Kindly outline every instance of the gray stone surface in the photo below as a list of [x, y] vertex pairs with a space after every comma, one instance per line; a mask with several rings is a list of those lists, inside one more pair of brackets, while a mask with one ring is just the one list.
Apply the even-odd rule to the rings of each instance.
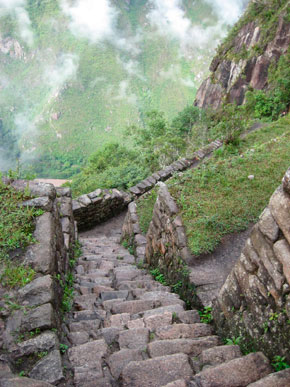
[[0, 387], [48, 387], [52, 386], [52, 384], [45, 382], [37, 380], [32, 380], [31, 378], [21, 377], [16, 377], [9, 379], [5, 378], [0, 380]]
[[143, 361], [138, 361], [130, 362], [125, 368], [122, 373], [123, 386], [138, 387], [143, 386], [141, 387], [163, 386], [175, 380], [182, 378], [188, 380], [193, 374], [189, 361], [188, 356], [183, 354], [176, 354]]
[[139, 361], [143, 360], [142, 353], [140, 350], [126, 349], [121, 349], [120, 351], [116, 352], [109, 357], [108, 362], [109, 367], [112, 374], [115, 379], [118, 379], [124, 367], [132, 361]]
[[18, 293], [22, 300], [24, 305], [35, 306], [41, 305], [47, 303], [54, 301], [54, 286], [52, 277], [49, 275], [48, 275], [37, 278], [30, 283], [24, 287], [20, 289]]
[[22, 332], [29, 331], [33, 330], [37, 328], [42, 329], [49, 329], [55, 327], [55, 316], [54, 311], [52, 305], [49, 303], [40, 306], [30, 311], [26, 314], [24, 315], [22, 319], [21, 330]]
[[221, 364], [228, 361], [232, 360], [236, 358], [242, 357], [242, 354], [238, 345], [225, 345], [223, 346], [218, 346], [202, 351], [201, 357], [201, 361], [203, 365], [212, 365], [210, 366]]
[[145, 328], [138, 328], [136, 329], [131, 329], [124, 331], [120, 332], [119, 336], [118, 341], [119, 344], [121, 349], [125, 348], [130, 349], [137, 349], [141, 350], [146, 348], [147, 344], [149, 341], [149, 330]]
[[194, 376], [190, 386], [195, 387], [206, 387], [210, 386], [221, 387], [229, 386], [233, 387], [237, 386], [242, 387], [246, 386], [269, 374], [272, 370], [268, 361], [263, 354], [258, 352], [259, 353], [252, 353], [241, 358], [235, 359], [217, 366], [209, 368]]
[[54, 350], [38, 362], [36, 364], [31, 371], [29, 375], [32, 378], [48, 382], [49, 383], [54, 384], [62, 380], [64, 377], [62, 369], [62, 363], [60, 353], [58, 350]]
[[256, 382], [249, 384], [248, 387], [285, 387], [290, 386], [290, 369], [286, 369], [269, 375], [264, 378], [263, 378]]
[[16, 348], [12, 348], [12, 352], [15, 357], [27, 356], [37, 352], [42, 352], [49, 351], [58, 347], [59, 345], [59, 341], [56, 334], [48, 331], [41, 334], [34, 338], [18, 343]]
[[36, 227], [35, 231], [33, 235], [38, 243], [36, 243], [29, 247], [25, 256], [25, 263], [32, 266], [34, 270], [43, 274], [47, 274], [54, 273], [56, 266], [56, 261], [55, 246], [53, 245], [55, 229], [55, 226], [52, 214], [50, 213], [45, 213], [36, 219]]

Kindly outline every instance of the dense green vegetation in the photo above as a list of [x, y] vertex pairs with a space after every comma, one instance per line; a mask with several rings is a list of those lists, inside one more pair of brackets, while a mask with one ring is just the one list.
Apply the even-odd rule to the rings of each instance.
[[20, 251], [35, 241], [33, 237], [34, 225], [34, 220], [36, 216], [40, 215], [43, 211], [19, 205], [24, 201], [30, 199], [29, 192], [18, 192], [11, 187], [3, 184], [0, 178], [0, 273], [1, 283], [9, 287], [24, 286], [34, 278], [35, 272], [30, 268], [17, 263], [13, 259], [13, 263], [9, 255], [10, 252], [18, 249]]
[[[180, 43], [174, 39], [158, 35], [155, 28], [149, 24], [146, 17], [149, 8], [148, 1], [131, 1], [129, 6], [124, 2], [113, 1], [119, 12], [118, 25], [125, 39], [130, 39], [141, 31], [142, 38], [138, 45], [140, 52], [135, 54], [117, 48], [113, 41], [105, 41], [101, 43], [92, 43], [85, 38], [73, 35], [69, 28], [69, 18], [61, 11], [58, 0], [29, 0], [26, 8], [32, 23], [31, 28], [34, 35], [34, 44], [30, 46], [20, 39], [16, 19], [11, 15], [0, 16], [0, 38], [16, 39], [22, 47], [17, 55], [0, 51], [1, 92], [0, 101], [0, 128], [1, 150], [0, 169], [14, 168], [17, 158], [26, 167], [31, 164], [34, 172], [40, 177], [61, 178], [70, 177], [80, 171], [80, 167], [85, 164], [90, 154], [99, 150], [113, 139], [130, 146], [128, 139], [122, 141], [122, 134], [128, 125], [143, 123], [146, 112], [155, 109], [165, 112], [165, 118], [170, 120], [188, 103], [192, 102], [200, 81], [195, 76], [205, 76], [205, 70], [212, 54], [212, 49], [207, 47], [190, 49], [188, 55], [180, 55]], [[195, 26], [213, 25], [217, 20], [209, 5], [202, 0], [193, 2], [184, 1], [186, 14]], [[68, 68], [72, 75], [66, 76]]]

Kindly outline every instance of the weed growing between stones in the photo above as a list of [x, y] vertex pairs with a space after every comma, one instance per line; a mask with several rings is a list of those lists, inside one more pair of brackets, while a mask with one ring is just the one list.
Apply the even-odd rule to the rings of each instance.
[[283, 356], [283, 357], [278, 355], [273, 358], [273, 362], [271, 363], [276, 372], [281, 371], [281, 370], [290, 368], [290, 366], [285, 360], [285, 356]]
[[240, 345], [241, 343], [242, 337], [240, 336], [236, 337], [226, 338], [224, 341], [224, 343], [227, 345]]
[[73, 288], [74, 281], [74, 277], [72, 272], [68, 272], [65, 276], [63, 281], [61, 278], [61, 276], [59, 273], [56, 277], [56, 278], [59, 282], [61, 289], [62, 287], [63, 294], [61, 304], [61, 310], [63, 315], [71, 310], [73, 301], [73, 297], [74, 287]]
[[157, 268], [150, 270], [150, 273], [157, 282], [161, 283], [161, 284], [166, 286], [167, 284], [164, 274], [161, 273], [159, 269], [160, 268]]
[[212, 307], [208, 307], [210, 306], [206, 307], [202, 310], [199, 311], [200, 319], [202, 323], [206, 323], [208, 324], [212, 323], [213, 319], [212, 312]]
[[135, 255], [135, 248], [131, 241], [128, 239], [124, 239], [122, 242], [122, 246], [128, 250], [131, 255]]

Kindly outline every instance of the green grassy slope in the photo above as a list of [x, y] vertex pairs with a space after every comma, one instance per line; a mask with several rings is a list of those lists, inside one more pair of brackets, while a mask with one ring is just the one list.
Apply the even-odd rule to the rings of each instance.
[[[272, 193], [281, 182], [282, 177], [289, 166], [290, 142], [290, 115], [268, 125], [250, 134], [236, 146], [229, 145], [217, 150], [211, 159], [201, 164], [198, 168], [186, 171], [183, 175], [169, 180], [168, 185], [170, 191], [177, 203], [186, 229], [189, 247], [194, 255], [198, 255], [213, 251], [224, 235], [246, 229], [251, 222], [255, 222], [263, 209], [267, 204]], [[151, 194], [143, 200], [139, 200], [138, 211], [143, 229], [145, 232], [149, 225], [148, 219], [152, 213], [154, 201]], [[248, 177], [254, 175], [253, 179]]]

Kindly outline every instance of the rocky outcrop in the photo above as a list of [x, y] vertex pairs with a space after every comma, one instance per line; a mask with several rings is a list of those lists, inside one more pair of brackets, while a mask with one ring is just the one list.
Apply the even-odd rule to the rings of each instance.
[[261, 349], [271, 357], [275, 355], [284, 356], [289, 360], [290, 327], [289, 323], [290, 317], [290, 198], [289, 182], [290, 168], [283, 179], [283, 183], [275, 192], [271, 198], [268, 206], [261, 215], [259, 221], [253, 228], [239, 259], [222, 288], [214, 305], [214, 312], [217, 329], [221, 335], [229, 337], [233, 336], [243, 338], [250, 347]]
[[[37, 242], [28, 247], [24, 253], [17, 257], [17, 264], [21, 263], [34, 269], [36, 273], [35, 278], [30, 283], [23, 287], [15, 290], [7, 289], [0, 287], [1, 295], [6, 294], [1, 300], [0, 319], [0, 329], [1, 333], [0, 348], [6, 354], [1, 356], [0, 379], [0, 385], [14, 386], [23, 385], [39, 387], [58, 384], [64, 379], [59, 340], [61, 336], [62, 326], [61, 303], [65, 281], [69, 268], [69, 260], [73, 258], [73, 250], [75, 239], [75, 226], [72, 211], [72, 201], [69, 189], [56, 189], [50, 184], [21, 181], [5, 181], [17, 190], [30, 191], [30, 196], [37, 196], [21, 204], [25, 206], [37, 207], [45, 212], [37, 218], [33, 236]], [[16, 378], [13, 373], [22, 374], [31, 378]], [[4, 366], [5, 376], [1, 371]]]
[[[285, 16], [285, 7], [277, 15], [277, 23], [271, 26], [271, 30], [261, 33], [266, 27], [256, 19], [247, 22], [248, 19], [253, 19], [253, 17], [247, 17], [247, 13], [243, 18], [244, 22], [230, 43], [226, 43], [222, 45], [217, 55], [213, 60], [210, 67], [211, 76], [203, 82], [198, 91], [196, 96], [195, 105], [202, 108], [212, 107], [215, 109], [219, 107], [224, 100], [228, 102], [235, 102], [240, 105], [245, 101], [245, 94], [249, 87], [256, 89], [265, 89], [268, 85], [268, 72], [270, 65], [277, 62], [281, 55], [285, 54], [289, 48], [290, 40], [290, 22]], [[272, 38], [265, 44], [265, 35]], [[263, 23], [267, 23], [264, 19]]]

